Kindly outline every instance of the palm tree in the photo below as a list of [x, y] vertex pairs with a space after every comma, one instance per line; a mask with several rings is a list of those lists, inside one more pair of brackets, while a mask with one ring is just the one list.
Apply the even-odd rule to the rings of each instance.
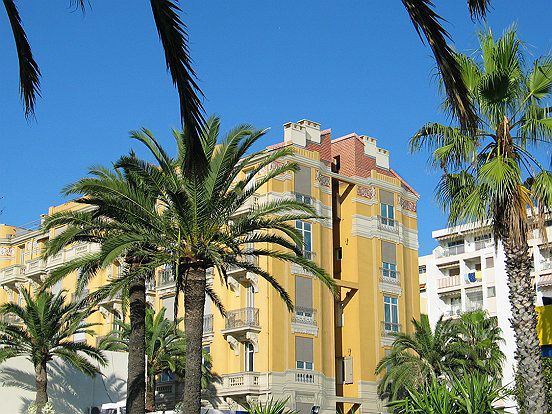
[[[157, 377], [167, 371], [179, 374], [184, 372], [186, 346], [184, 333], [176, 327], [182, 320], [171, 321], [165, 318], [165, 307], [155, 314], [154, 308], [148, 307], [146, 311], [146, 368], [147, 381], [146, 396], [146, 410], [155, 412], [155, 393]], [[118, 327], [100, 341], [99, 348], [108, 350], [121, 351], [128, 351], [128, 346], [131, 327], [129, 323], [118, 321]], [[209, 373], [205, 372], [204, 378], [207, 378]]]
[[433, 331], [431, 327], [428, 316], [422, 313], [420, 320], [413, 319], [414, 334], [397, 333], [390, 354], [384, 357], [378, 364], [376, 368], [376, 374], [385, 373], [378, 386], [378, 394], [381, 399], [394, 399], [405, 397], [407, 389], [427, 386], [434, 380], [441, 380], [447, 377], [454, 369], [457, 363], [455, 359], [455, 346], [458, 336], [455, 324], [450, 320], [443, 320], [442, 316], [437, 322]]
[[[45, 251], [45, 257], [53, 256], [66, 246], [76, 242], [98, 243], [102, 249], [97, 253], [78, 258], [59, 267], [51, 272], [45, 286], [51, 286], [73, 271], [79, 270], [77, 293], [82, 292], [100, 268], [110, 266], [116, 258], [123, 264], [124, 275], [90, 295], [89, 302], [98, 302], [102, 299], [121, 293], [124, 300], [129, 302], [130, 331], [128, 341], [127, 403], [126, 408], [128, 414], [141, 414], [145, 411], [146, 367], [145, 361], [146, 345], [146, 281], [152, 281], [154, 272], [143, 266], [150, 260], [149, 256], [163, 241], [163, 223], [157, 211], [157, 201], [160, 195], [150, 188], [146, 189], [134, 175], [97, 167], [90, 170], [94, 178], [85, 178], [69, 186], [64, 190], [66, 194], [85, 194], [77, 202], [88, 208], [83, 211], [69, 211], [51, 215], [44, 222], [45, 229], [57, 228], [61, 226], [68, 226], [67, 230], [49, 241]], [[121, 242], [130, 234], [134, 235], [141, 234], [142, 238], [137, 237], [131, 242]]]
[[33, 364], [35, 370], [36, 392], [36, 404], [37, 412], [41, 414], [43, 406], [48, 402], [48, 395], [47, 391], [48, 377], [47, 370], [49, 362], [55, 358], [59, 358], [87, 375], [94, 377], [99, 371], [92, 361], [105, 365], [106, 360], [102, 352], [94, 347], [83, 342], [74, 342], [74, 335], [83, 334], [94, 335], [93, 325], [84, 321], [92, 313], [87, 307], [83, 307], [81, 303], [72, 303], [66, 304], [66, 297], [63, 291], [55, 295], [46, 291], [40, 291], [33, 298], [28, 290], [21, 290], [25, 303], [24, 307], [10, 302], [0, 307], [0, 315], [16, 317], [19, 323], [15, 324], [0, 323], [0, 363], [17, 356], [26, 356]]
[[[490, 223], [495, 239], [502, 241], [506, 259], [505, 263], [512, 308], [512, 326], [515, 332], [517, 351], [515, 355], [519, 371], [524, 373], [523, 385], [527, 396], [525, 408], [527, 412], [542, 414], [546, 409], [539, 343], [536, 330], [535, 292], [530, 275], [531, 258], [527, 241], [528, 231], [536, 226], [543, 230], [545, 217], [552, 202], [552, 176], [529, 151], [528, 147], [552, 141], [552, 128], [551, 109], [544, 104], [552, 90], [552, 57], [538, 58], [529, 68], [525, 68], [520, 42], [514, 29], [509, 29], [496, 42], [490, 29], [480, 34], [480, 59], [457, 53], [456, 58], [469, 91], [471, 100], [478, 111], [479, 121], [485, 128], [472, 135], [463, 134], [460, 128], [433, 123], [427, 124], [417, 132], [410, 142], [411, 151], [418, 151], [425, 147], [432, 151], [432, 162], [444, 172], [436, 190], [439, 203], [448, 211], [450, 225], [477, 221]], [[445, 100], [445, 107], [451, 107], [450, 100]]]
[[455, 344], [455, 351], [460, 367], [457, 371], [460, 376], [462, 372], [471, 373], [478, 372], [500, 379], [502, 376], [502, 368], [505, 356], [500, 348], [500, 344], [504, 341], [502, 337], [502, 331], [498, 326], [498, 322], [496, 317], [489, 317], [484, 310], [476, 310], [463, 313], [457, 323], [458, 340]]
[[[318, 218], [312, 207], [292, 199], [269, 202], [241, 211], [255, 191], [275, 177], [298, 168], [294, 162], [288, 162], [257, 178], [257, 174], [273, 162], [293, 154], [290, 148], [245, 155], [264, 133], [244, 124], [230, 131], [221, 144], [217, 145], [220, 121], [211, 117], [202, 136], [202, 150], [209, 163], [205, 174], [188, 174], [185, 167], [191, 149], [186, 133], [174, 133], [179, 150], [176, 158], [170, 158], [149, 131], [133, 132], [132, 136], [145, 144], [158, 162], [157, 166], [141, 160], [132, 153], [118, 161], [115, 172], [97, 168], [90, 171], [97, 177], [84, 179], [66, 189], [66, 193], [78, 193], [84, 195], [77, 202], [95, 207], [91, 211], [62, 213], [49, 217], [45, 225], [50, 228], [69, 224], [68, 229], [50, 243], [46, 254], [54, 254], [66, 245], [78, 241], [92, 241], [102, 244], [98, 254], [74, 260], [54, 271], [49, 283], [53, 283], [74, 269], [82, 269], [79, 286], [85, 286], [99, 267], [109, 265], [116, 257], [141, 258], [119, 278], [99, 290], [95, 296], [112, 295], [141, 276], [140, 289], [144, 290], [144, 278], [160, 266], [171, 265], [176, 273], [176, 296], [184, 291], [185, 329], [187, 342], [184, 404], [192, 413], [200, 409], [203, 312], [206, 293], [223, 310], [220, 300], [207, 284], [206, 271], [214, 267], [225, 281], [228, 266], [238, 266], [265, 279], [279, 292], [289, 309], [293, 308], [289, 295], [275, 278], [256, 264], [259, 257], [271, 257], [300, 265], [333, 289], [333, 282], [323, 269], [304, 257], [302, 236], [293, 225], [293, 221]], [[245, 177], [241, 171], [252, 163], [254, 167]], [[140, 315], [133, 316], [131, 296], [131, 322]], [[175, 301], [175, 315], [178, 315], [178, 301]]]
[[[181, 11], [178, 5], [178, 0], [150, 0], [153, 17], [164, 51], [166, 64], [179, 95], [182, 124], [186, 126], [189, 136], [191, 146], [199, 145], [199, 135], [204, 124], [203, 107], [200, 99], [203, 95], [196, 82], [196, 76], [191, 64], [187, 42], [188, 38], [186, 26], [179, 17]], [[34, 115], [36, 97], [40, 95], [40, 79], [41, 75], [39, 67], [33, 56], [17, 7], [14, 0], [3, 0], [4, 5], [12, 30], [19, 62], [20, 78], [20, 90], [27, 117]], [[88, 2], [84, 0], [70, 0], [71, 5], [81, 9], [84, 14]], [[201, 155], [201, 150], [196, 152]]]

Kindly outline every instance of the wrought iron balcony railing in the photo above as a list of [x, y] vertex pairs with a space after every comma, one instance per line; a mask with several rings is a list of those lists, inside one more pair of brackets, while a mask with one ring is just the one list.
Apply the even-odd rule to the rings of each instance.
[[259, 309], [257, 308], [249, 307], [230, 311], [227, 312], [225, 322], [225, 329], [231, 329], [246, 328], [250, 327], [259, 328]]

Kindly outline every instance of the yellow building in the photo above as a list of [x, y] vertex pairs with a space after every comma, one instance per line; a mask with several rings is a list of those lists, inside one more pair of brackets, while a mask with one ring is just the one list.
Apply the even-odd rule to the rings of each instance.
[[[392, 341], [391, 332], [411, 331], [410, 319], [419, 317], [418, 248], [416, 204], [419, 195], [390, 168], [388, 151], [378, 147], [375, 138], [353, 134], [331, 140], [331, 130], [320, 130], [320, 125], [311, 121], [284, 124], [284, 141], [265, 150], [258, 157], [275, 148], [290, 145], [296, 149], [292, 159], [301, 165], [300, 171], [281, 175], [272, 180], [250, 199], [249, 203], [260, 203], [289, 197], [298, 198], [313, 205], [323, 219], [295, 223], [305, 237], [306, 255], [325, 268], [334, 278], [338, 287], [337, 297], [299, 267], [262, 257], [260, 266], [277, 278], [295, 300], [295, 312], [289, 313], [279, 295], [262, 279], [239, 268], [230, 270], [228, 288], [216, 276], [210, 280], [228, 312], [224, 319], [208, 300], [205, 311], [204, 345], [212, 354], [213, 370], [223, 379], [216, 387], [216, 397], [210, 403], [221, 409], [239, 409], [241, 402], [271, 398], [289, 398], [289, 405], [303, 413], [311, 413], [311, 406], [318, 406], [323, 414], [354, 408], [361, 413], [380, 413], [385, 409], [376, 396], [377, 377], [374, 373], [377, 362], [384, 356]], [[45, 262], [40, 258], [44, 243], [54, 235], [0, 224], [0, 302], [19, 301], [18, 287], [39, 283], [56, 265], [97, 248], [86, 244], [72, 246]], [[168, 317], [172, 316], [174, 300], [174, 279], [170, 271], [161, 269], [148, 292], [148, 300], [156, 307], [166, 306]], [[97, 330], [98, 337], [108, 334], [121, 303], [116, 299], [101, 304], [99, 312], [92, 317], [102, 324]], [[120, 268], [117, 263], [96, 278], [88, 289], [92, 291], [118, 272]], [[75, 276], [67, 279], [53, 289], [74, 290]], [[49, 210], [49, 214], [61, 209], [76, 208], [75, 204], [69, 203]], [[79, 338], [93, 341], [97, 338]]]

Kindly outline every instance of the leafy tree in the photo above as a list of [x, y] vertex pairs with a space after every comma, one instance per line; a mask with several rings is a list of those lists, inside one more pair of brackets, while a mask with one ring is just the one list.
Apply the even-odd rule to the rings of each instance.
[[0, 306], [0, 315], [7, 315], [18, 318], [19, 324], [0, 323], [0, 363], [17, 356], [25, 356], [33, 365], [35, 370], [36, 392], [36, 404], [37, 412], [41, 413], [44, 406], [48, 401], [47, 385], [48, 381], [48, 363], [57, 357], [87, 375], [94, 377], [100, 370], [92, 363], [95, 361], [105, 366], [106, 360], [102, 352], [94, 347], [83, 342], [74, 342], [73, 335], [84, 334], [94, 335], [93, 325], [84, 321], [92, 313], [87, 307], [83, 307], [82, 303], [66, 303], [66, 297], [63, 291], [55, 295], [49, 292], [43, 291], [39, 292], [33, 297], [28, 290], [20, 290], [25, 300], [25, 305], [21, 306], [13, 303], [8, 303]]
[[[312, 207], [292, 199], [273, 201], [246, 209], [247, 201], [259, 188], [278, 175], [299, 169], [295, 162], [287, 162], [259, 176], [270, 164], [294, 153], [290, 148], [248, 155], [252, 145], [265, 133], [243, 125], [231, 130], [221, 144], [217, 145], [220, 121], [211, 117], [202, 136], [204, 157], [210, 162], [204, 174], [188, 174], [185, 167], [191, 149], [185, 134], [175, 132], [178, 149], [177, 158], [171, 158], [148, 131], [135, 132], [131, 135], [145, 144], [157, 161], [157, 166], [141, 160], [133, 153], [120, 159], [115, 165], [116, 171], [92, 169], [93, 178], [86, 178], [69, 187], [66, 192], [84, 195], [76, 202], [95, 207], [87, 212], [66, 212], [50, 216], [46, 222], [48, 228], [69, 225], [68, 229], [50, 243], [46, 254], [54, 254], [64, 246], [79, 241], [97, 242], [102, 246], [99, 253], [77, 259], [55, 270], [49, 283], [53, 283], [73, 270], [81, 269], [79, 287], [85, 286], [98, 268], [110, 265], [115, 258], [122, 256], [130, 265], [123, 275], [94, 293], [95, 298], [113, 294], [128, 286], [130, 290], [130, 322], [144, 320], [143, 312], [133, 314], [133, 292], [139, 291], [139, 310], [145, 306], [145, 278], [161, 266], [172, 265], [176, 275], [176, 296], [184, 291], [184, 320], [187, 343], [184, 404], [192, 412], [200, 409], [203, 312], [206, 293], [223, 310], [220, 300], [207, 284], [206, 271], [214, 267], [225, 282], [228, 266], [238, 266], [267, 280], [277, 291], [291, 310], [292, 304], [289, 295], [275, 278], [256, 264], [259, 257], [270, 257], [300, 265], [333, 289], [333, 281], [318, 265], [304, 257], [302, 235], [291, 222], [318, 218]], [[254, 163], [254, 167], [245, 177], [241, 170]], [[175, 301], [175, 315], [178, 315], [178, 301]]]
[[397, 414], [412, 414], [416, 413], [433, 414], [496, 414], [505, 412], [503, 408], [497, 407], [497, 403], [507, 395], [507, 391], [500, 385], [500, 381], [483, 374], [467, 374], [460, 377], [455, 377], [450, 385], [440, 382], [435, 379], [421, 388], [407, 388], [407, 397], [401, 400], [392, 401], [389, 405]]
[[[450, 225], [479, 221], [491, 223], [495, 239], [500, 240], [506, 256], [506, 270], [512, 308], [512, 326], [515, 332], [517, 351], [515, 355], [519, 371], [525, 372], [523, 385], [528, 397], [525, 401], [527, 412], [542, 414], [546, 409], [546, 404], [539, 345], [536, 328], [535, 292], [530, 275], [531, 260], [527, 239], [529, 230], [536, 226], [543, 230], [546, 212], [552, 204], [552, 173], [544, 168], [530, 151], [530, 147], [550, 142], [552, 135], [551, 109], [545, 104], [552, 90], [552, 57], [536, 59], [530, 67], [525, 67], [520, 41], [514, 29], [509, 29], [496, 41], [490, 29], [480, 34], [480, 54], [478, 58], [458, 53], [456, 58], [483, 128], [472, 135], [463, 134], [461, 128], [434, 123], [430, 123], [421, 128], [410, 141], [411, 151], [417, 151], [426, 148], [432, 152], [431, 158], [434, 165], [444, 171], [437, 188], [437, 199], [448, 213]], [[444, 107], [451, 107], [452, 103], [447, 99]]]
[[432, 381], [442, 379], [455, 369], [457, 362], [455, 358], [455, 347], [458, 337], [456, 326], [451, 320], [445, 320], [441, 317], [437, 322], [434, 331], [431, 327], [428, 316], [422, 313], [420, 320], [413, 319], [414, 334], [397, 333], [390, 354], [384, 357], [378, 364], [376, 368], [376, 374], [384, 373], [383, 378], [378, 385], [378, 394], [381, 399], [397, 399], [405, 396], [406, 389], [428, 386]]
[[502, 331], [498, 326], [498, 322], [496, 317], [489, 317], [485, 311], [481, 310], [470, 311], [462, 314], [459, 320], [455, 321], [458, 335], [454, 345], [454, 351], [459, 367], [455, 369], [456, 374], [477, 372], [497, 378], [502, 378], [502, 367], [505, 359], [505, 355], [500, 348], [500, 344], [504, 341], [502, 337]]

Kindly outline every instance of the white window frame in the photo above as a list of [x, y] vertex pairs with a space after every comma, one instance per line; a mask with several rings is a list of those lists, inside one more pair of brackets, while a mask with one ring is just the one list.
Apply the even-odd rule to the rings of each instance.
[[383, 203], [381, 203], [381, 210], [380, 208], [381, 216], [381, 220], [382, 224], [394, 227], [395, 223], [394, 206]]
[[383, 276], [387, 278], [396, 279], [397, 277], [397, 268], [396, 264], [384, 262], [382, 262], [382, 266]]
[[250, 342], [245, 342], [244, 345], [244, 371], [247, 372], [253, 372], [254, 370], [254, 347], [252, 343]]
[[312, 223], [308, 222], [309, 221], [296, 220], [295, 225], [296, 229], [300, 231], [302, 235], [304, 242], [304, 246], [303, 250], [306, 258], [311, 260], [312, 256]]
[[300, 361], [296, 361], [296, 369], [305, 370], [310, 370], [308, 371], [314, 370], [314, 363], [312, 362]]
[[[399, 315], [399, 311], [398, 296], [392, 296], [384, 295], [384, 323], [386, 332], [399, 332], [400, 319]], [[386, 307], [389, 307], [389, 316], [390, 320], [386, 320], [386, 313], [385, 311]], [[393, 317], [393, 310], [395, 310], [395, 314], [396, 318]]]

